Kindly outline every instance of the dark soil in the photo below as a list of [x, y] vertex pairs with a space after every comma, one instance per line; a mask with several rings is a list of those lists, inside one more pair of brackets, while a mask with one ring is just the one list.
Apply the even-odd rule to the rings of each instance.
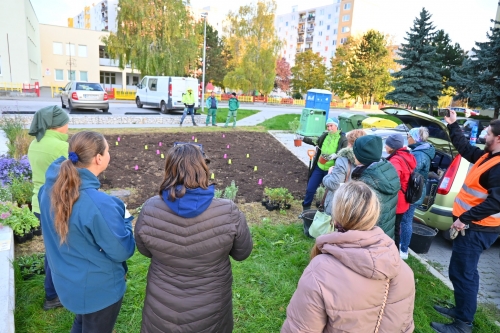
[[[136, 208], [150, 197], [157, 194], [164, 175], [164, 160], [157, 154], [157, 150], [164, 154], [177, 142], [189, 142], [194, 143], [193, 136], [202, 147], [210, 161], [209, 168], [215, 177], [212, 182], [216, 184], [216, 188], [223, 190], [234, 180], [239, 189], [237, 199], [240, 203], [261, 201], [264, 187], [285, 187], [289, 189], [296, 199], [302, 199], [305, 192], [307, 179], [307, 167], [278, 141], [268, 133], [248, 132], [230, 132], [224, 133], [177, 133], [129, 135], [120, 136], [120, 142], [116, 145], [117, 137], [106, 136], [110, 146], [111, 161], [106, 171], [99, 176], [103, 190], [122, 188], [134, 188], [134, 194], [127, 203], [129, 208]], [[262, 178], [262, 185], [258, 185], [258, 180]], [[230, 158], [233, 164], [227, 164]], [[228, 158], [223, 159], [226, 153]], [[138, 170], [134, 170], [137, 164]], [[253, 170], [257, 165], [257, 171]]]

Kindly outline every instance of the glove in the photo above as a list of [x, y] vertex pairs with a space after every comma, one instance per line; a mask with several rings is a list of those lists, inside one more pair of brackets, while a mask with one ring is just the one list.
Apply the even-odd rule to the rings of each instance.
[[[450, 239], [452, 240], [456, 238], [459, 234], [459, 231], [456, 229], [455, 228], [451, 228], [449, 232], [450, 232]], [[460, 232], [462, 235], [463, 236], [465, 236], [465, 229], [462, 229]]]

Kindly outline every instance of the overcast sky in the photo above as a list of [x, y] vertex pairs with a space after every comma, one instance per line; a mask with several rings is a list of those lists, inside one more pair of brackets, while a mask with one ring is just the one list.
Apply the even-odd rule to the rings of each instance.
[[[460, 43], [461, 47], [467, 50], [473, 47], [475, 41], [485, 41], [487, 32], [492, 25], [490, 21], [495, 17], [498, 6], [498, 0], [371, 0], [364, 0], [372, 2], [388, 13], [387, 17], [374, 17], [373, 27], [387, 34], [393, 35], [398, 43], [403, 42], [403, 38], [413, 23], [414, 19], [419, 13], [423, 6], [432, 14], [432, 20], [437, 28], [445, 30], [450, 36], [452, 41]], [[91, 5], [98, 0], [31, 0], [40, 23], [67, 26], [67, 18], [77, 16], [83, 9], [84, 5]], [[193, 6], [201, 7], [211, 5], [220, 9], [237, 10], [239, 6], [252, 2], [252, 0], [233, 0], [229, 3], [221, 0], [190, 0]], [[277, 14], [290, 12], [293, 5], [298, 4], [300, 10], [311, 8], [311, 6], [300, 5], [300, 3], [309, 3], [316, 7], [324, 5], [331, 4], [333, 0], [300, 1], [294, 0], [277, 0], [278, 7]]]

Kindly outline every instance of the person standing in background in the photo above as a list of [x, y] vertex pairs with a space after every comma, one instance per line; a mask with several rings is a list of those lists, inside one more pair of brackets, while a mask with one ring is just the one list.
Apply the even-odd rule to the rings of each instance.
[[237, 115], [237, 110], [239, 109], [240, 105], [239, 101], [236, 97], [236, 93], [232, 92], [232, 96], [229, 100], [229, 106], [228, 104], [229, 109], [228, 114], [224, 128], [225, 127], [227, 127], [231, 117], [233, 117], [233, 127], [234, 129], [236, 125]]
[[185, 108], [182, 116], [180, 122], [180, 126], [182, 126], [182, 124], [187, 114], [191, 115], [193, 126], [198, 126], [195, 122], [194, 115], [195, 97], [191, 88], [188, 88], [186, 93], [182, 95], [182, 103], [184, 103]]
[[211, 96], [207, 98], [206, 102], [206, 106], [208, 109], [206, 121], [206, 126], [208, 126], [211, 118], [212, 122], [212, 126], [217, 126], [216, 122], [216, 118], [218, 106], [218, 101], [216, 97], [215, 98], [215, 94], [212, 90], [211, 95]]
[[[32, 178], [34, 186], [32, 201], [32, 211], [40, 222], [41, 209], [38, 199], [39, 188], [45, 184], [45, 174], [50, 164], [63, 155], [66, 159], [68, 155], [68, 124], [70, 119], [67, 113], [58, 106], [48, 106], [37, 111], [34, 116], [29, 131], [29, 135], [37, 137], [31, 143], [28, 150], [28, 157], [32, 171]], [[51, 271], [46, 254], [44, 263], [45, 265], [45, 279], [44, 283], [45, 293], [45, 297], [43, 305], [43, 309], [47, 311], [62, 306], [53, 284]], [[44, 210], [49, 207], [43, 207]]]

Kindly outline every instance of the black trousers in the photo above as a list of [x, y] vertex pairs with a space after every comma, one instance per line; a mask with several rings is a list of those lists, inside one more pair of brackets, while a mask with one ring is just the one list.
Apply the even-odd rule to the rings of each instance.
[[70, 333], [112, 333], [118, 315], [122, 304], [123, 296], [119, 301], [101, 310], [88, 314], [76, 314], [76, 316]]
[[400, 247], [400, 242], [401, 226], [401, 222], [404, 214], [396, 214], [395, 225], [395, 234], [394, 238], [395, 244], [399, 250]]

